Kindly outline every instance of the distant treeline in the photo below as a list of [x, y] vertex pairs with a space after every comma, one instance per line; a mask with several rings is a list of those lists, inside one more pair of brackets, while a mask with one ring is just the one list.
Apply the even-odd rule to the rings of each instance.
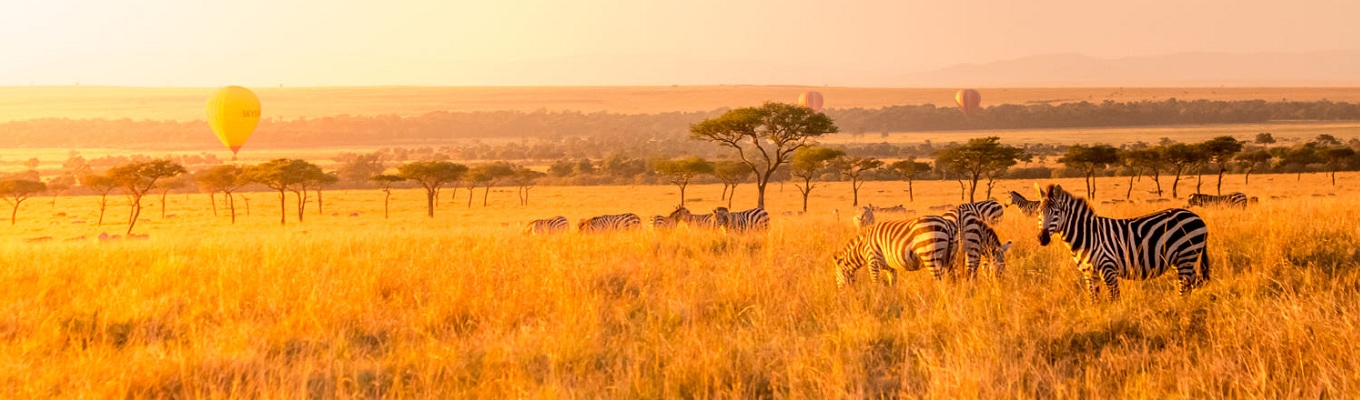
[[[531, 139], [546, 143], [562, 143], [570, 138], [609, 143], [614, 151], [627, 149], [672, 154], [694, 154], [692, 144], [686, 145], [689, 125], [721, 114], [723, 109], [706, 112], [677, 112], [654, 114], [629, 114], [533, 111], [463, 112], [438, 112], [412, 117], [384, 116], [342, 116], [288, 120], [263, 119], [249, 145], [276, 148], [331, 146], [403, 146], [442, 145], [465, 139]], [[891, 132], [1061, 128], [1230, 123], [1256, 123], [1274, 120], [1360, 120], [1360, 104], [1327, 101], [1297, 102], [1178, 100], [1156, 101], [1015, 105], [1005, 104], [988, 107], [966, 117], [954, 108], [925, 105], [895, 106], [873, 109], [833, 109], [826, 112], [844, 133], [859, 134]], [[150, 149], [212, 149], [217, 143], [205, 122], [106, 120], [39, 119], [0, 123], [0, 147], [126, 147]], [[571, 153], [571, 150], [558, 149], [550, 152]]]

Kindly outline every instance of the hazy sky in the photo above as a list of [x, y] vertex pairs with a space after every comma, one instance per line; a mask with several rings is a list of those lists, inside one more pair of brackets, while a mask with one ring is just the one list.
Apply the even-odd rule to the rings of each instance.
[[59, 84], [160, 86], [277, 85], [601, 85], [738, 84], [865, 85], [880, 76], [927, 70], [963, 63], [983, 63], [1039, 54], [1075, 53], [1108, 58], [1188, 52], [1245, 52], [1347, 50], [1360, 48], [1360, 0], [1166, 0], [1110, 1], [1087, 0], [811, 1], [695, 0], [673, 1], [623, 0], [534, 0], [471, 1], [451, 0], [296, 1], [278, 0], [198, 1], [172, 0], [5, 0], [0, 7], [0, 85]]

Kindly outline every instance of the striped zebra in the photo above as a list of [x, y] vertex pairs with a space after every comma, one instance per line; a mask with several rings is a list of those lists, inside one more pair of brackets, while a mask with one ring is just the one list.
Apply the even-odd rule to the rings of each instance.
[[1246, 209], [1248, 202], [1248, 198], [1244, 193], [1236, 192], [1227, 195], [1219, 196], [1203, 194], [1192, 194], [1189, 198], [1187, 207], [1206, 206], [1223, 206]]
[[564, 232], [568, 230], [569, 224], [568, 220], [563, 216], [558, 216], [548, 219], [540, 219], [529, 222], [526, 226], [524, 232], [528, 234], [550, 234]]
[[872, 226], [848, 242], [839, 253], [834, 256], [837, 285], [841, 287], [855, 282], [855, 272], [867, 265], [874, 282], [880, 282], [880, 273], [886, 273], [886, 284], [895, 285], [897, 271], [914, 271], [923, 268], [928, 269], [936, 280], [940, 280], [951, 268], [951, 261], [956, 233], [954, 223], [938, 216], [926, 216], [911, 220], [883, 222]]
[[1004, 206], [994, 200], [985, 200], [980, 202], [966, 203], [955, 207], [955, 210], [964, 211], [970, 211], [976, 213], [986, 224], [993, 225], [1001, 221], [1004, 211]]
[[1101, 280], [1108, 287], [1111, 299], [1119, 299], [1119, 279], [1147, 279], [1159, 276], [1171, 268], [1176, 268], [1180, 282], [1179, 293], [1187, 296], [1192, 289], [1209, 282], [1210, 264], [1206, 247], [1208, 232], [1205, 222], [1193, 212], [1183, 209], [1169, 209], [1135, 218], [1115, 219], [1098, 216], [1086, 200], [1074, 196], [1055, 185], [1049, 185], [1047, 190], [1039, 189], [1042, 199], [1040, 245], [1049, 245], [1051, 234], [1057, 233], [1070, 250], [1084, 277], [1092, 299], [1098, 299]]
[[1011, 204], [1019, 208], [1024, 215], [1030, 217], [1038, 216], [1039, 212], [1041, 201], [1033, 200], [1029, 200], [1019, 193], [1015, 191], [1009, 192], [1011, 199]]
[[852, 222], [855, 227], [861, 229], [872, 225], [875, 223], [875, 219], [873, 209], [869, 206], [861, 206], [856, 214], [852, 219]]
[[717, 225], [727, 230], [740, 231], [762, 229], [760, 230], [768, 229], [769, 225], [769, 214], [762, 208], [758, 208], [737, 212], [729, 212], [726, 207], [719, 207], [714, 210], [714, 220]]
[[994, 274], [1000, 274], [1004, 269], [1004, 254], [1010, 247], [1010, 243], [1001, 244], [995, 231], [975, 207], [965, 204], [945, 213], [942, 217], [956, 225], [958, 249], [965, 257], [967, 267], [966, 271], [969, 278], [975, 277], [978, 269], [984, 257], [991, 263]]
[[663, 229], [667, 229], [672, 228], [676, 226], [674, 222], [670, 219], [666, 217], [657, 215], [650, 218], [648, 222], [652, 229], [656, 230]]
[[578, 224], [578, 231], [583, 232], [600, 232], [620, 230], [627, 230], [640, 227], [642, 222], [638, 215], [631, 213], [626, 214], [608, 215], [598, 216], [582, 220]]
[[680, 206], [667, 217], [673, 224], [678, 225], [684, 223], [692, 227], [707, 228], [712, 228], [716, 227], [715, 214], [692, 214], [686, 207]]

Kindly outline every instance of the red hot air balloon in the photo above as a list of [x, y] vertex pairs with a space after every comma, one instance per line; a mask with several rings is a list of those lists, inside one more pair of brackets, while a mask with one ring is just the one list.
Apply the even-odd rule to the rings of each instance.
[[809, 91], [801, 94], [798, 100], [798, 105], [804, 107], [808, 108], [816, 112], [820, 112], [823, 107], [823, 98], [822, 94], [816, 91]]
[[981, 97], [979, 92], [973, 89], [965, 89], [957, 91], [955, 98], [959, 108], [964, 114], [966, 116], [970, 115], [979, 108]]

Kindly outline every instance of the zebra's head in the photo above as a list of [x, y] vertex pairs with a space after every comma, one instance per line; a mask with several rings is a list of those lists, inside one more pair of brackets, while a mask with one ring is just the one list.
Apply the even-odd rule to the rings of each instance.
[[1068, 204], [1071, 196], [1058, 185], [1051, 184], [1045, 189], [1036, 184], [1035, 188], [1039, 191], [1040, 204], [1040, 233], [1038, 239], [1041, 246], [1047, 246], [1051, 240], [1051, 234], [1062, 230], [1062, 222], [1068, 210]]
[[1187, 208], [1190, 207], [1201, 206], [1205, 205], [1208, 201], [1208, 196], [1203, 194], [1195, 193], [1197, 194], [1191, 194], [1188, 200]]
[[728, 226], [729, 218], [729, 210], [725, 207], [718, 207], [713, 210], [714, 225], [725, 227]]
[[667, 216], [668, 219], [674, 220], [678, 218], [689, 218], [692, 214], [688, 209], [683, 206], [678, 206], [674, 211]]
[[1011, 198], [1010, 205], [1017, 205], [1029, 200], [1025, 198], [1021, 194], [1015, 191], [1010, 191], [1009, 194]]

